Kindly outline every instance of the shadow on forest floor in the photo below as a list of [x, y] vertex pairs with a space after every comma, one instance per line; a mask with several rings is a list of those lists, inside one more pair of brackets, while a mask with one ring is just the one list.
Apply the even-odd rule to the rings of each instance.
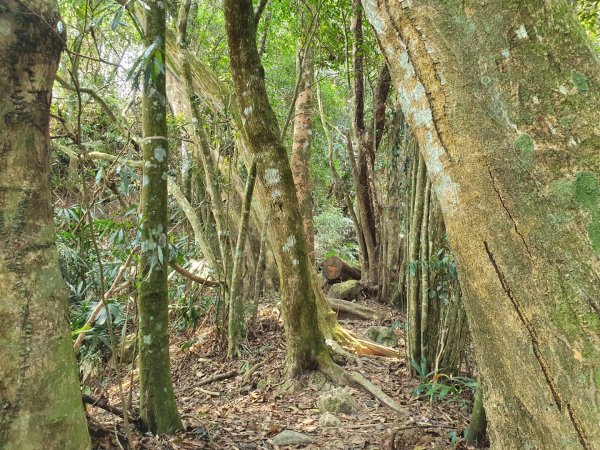
[[[171, 338], [171, 359], [175, 392], [186, 431], [168, 436], [157, 437], [133, 432], [140, 449], [278, 449], [272, 438], [284, 430], [300, 432], [312, 439], [312, 443], [282, 447], [310, 449], [435, 449], [467, 448], [461, 440], [453, 444], [453, 436], [460, 436], [468, 421], [471, 399], [458, 397], [431, 403], [428, 399], [417, 399], [411, 394], [420, 381], [410, 378], [405, 358], [362, 357], [358, 367], [355, 361], [346, 361], [346, 367], [359, 371], [405, 407], [409, 418], [405, 419], [364, 392], [355, 388], [345, 388], [359, 404], [351, 414], [335, 413], [340, 422], [337, 427], [322, 427], [319, 421], [322, 415], [317, 406], [319, 396], [333, 387], [320, 373], [306, 373], [293, 384], [285, 380], [283, 368], [285, 353], [282, 324], [275, 307], [263, 306], [260, 311], [258, 333], [244, 346], [245, 353], [239, 361], [227, 361], [222, 355], [226, 353], [215, 348], [215, 328], [207, 327]], [[121, 420], [99, 409], [87, 406], [95, 449], [119, 448], [115, 440], [115, 423], [122, 444], [126, 449], [126, 441]], [[404, 318], [397, 314], [385, 321], [341, 321], [346, 328], [362, 336], [373, 325], [388, 325]], [[111, 405], [119, 405], [118, 388], [114, 385], [107, 391]], [[137, 404], [137, 371], [133, 371], [133, 405]], [[364, 301], [369, 307], [389, 313], [389, 308], [371, 301]], [[124, 392], [129, 392], [131, 373], [125, 373]], [[404, 349], [403, 330], [397, 329], [401, 354]], [[218, 374], [227, 374], [227, 378], [209, 383], [205, 382]]]

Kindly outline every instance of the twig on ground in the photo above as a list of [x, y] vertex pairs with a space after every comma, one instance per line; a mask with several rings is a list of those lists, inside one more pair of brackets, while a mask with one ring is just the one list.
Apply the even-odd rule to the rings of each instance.
[[196, 385], [198, 387], [206, 385], [214, 382], [232, 378], [238, 375], [239, 372], [237, 370], [234, 370], [220, 374], [215, 375], [204, 380], [199, 381]]

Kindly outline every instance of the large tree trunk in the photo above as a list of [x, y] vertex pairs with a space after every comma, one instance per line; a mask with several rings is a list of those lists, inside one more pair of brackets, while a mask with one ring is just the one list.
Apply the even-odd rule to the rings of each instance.
[[158, 45], [150, 63], [154, 72], [152, 76], [145, 78], [142, 105], [144, 139], [143, 144], [144, 169], [141, 196], [143, 222], [140, 258], [140, 282], [138, 299], [140, 364], [140, 415], [145, 427], [152, 432], [158, 434], [175, 431], [182, 428], [171, 381], [169, 354], [168, 313], [168, 285], [167, 276], [169, 268], [168, 241], [167, 235], [168, 219], [167, 203], [168, 153], [166, 110], [167, 103], [165, 71], [155, 70], [157, 61], [165, 61], [165, 8], [158, 2], [152, 2], [146, 16], [145, 35], [145, 46]]
[[312, 130], [312, 117], [314, 108], [313, 91], [314, 70], [313, 57], [313, 48], [311, 42], [313, 23], [316, 18], [316, 8], [309, 2], [298, 2], [301, 10], [301, 26], [302, 34], [297, 41], [297, 74], [299, 86], [298, 94], [295, 105], [292, 151], [291, 158], [291, 167], [297, 195], [301, 210], [310, 258], [314, 265], [314, 239], [313, 210], [310, 173]]
[[30, 0], [26, 1], [6, 0], [0, 8], [0, 139], [0, 293], [0, 448], [13, 449], [88, 449], [90, 445], [69, 332], [67, 293], [59, 271], [54, 239], [55, 235], [49, 185], [48, 118], [52, 86], [64, 40], [63, 27], [55, 1]]
[[407, 118], [423, 152], [433, 188], [442, 207], [451, 246], [461, 269], [465, 300], [481, 375], [487, 380], [484, 401], [490, 424], [490, 436], [493, 448], [598, 448], [600, 444], [599, 409], [600, 312], [600, 212], [598, 180], [600, 172], [600, 130], [598, 126], [600, 68], [598, 59], [569, 6], [563, 1], [445, 1], [396, 2], [364, 0], [363, 4], [387, 60]]

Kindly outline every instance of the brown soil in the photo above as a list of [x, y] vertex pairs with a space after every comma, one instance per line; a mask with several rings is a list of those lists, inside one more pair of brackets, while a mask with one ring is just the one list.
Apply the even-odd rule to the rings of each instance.
[[[467, 423], [471, 400], [467, 394], [433, 402], [413, 397], [413, 389], [421, 382], [409, 377], [405, 358], [362, 357], [358, 360], [337, 360], [348, 369], [357, 370], [406, 408], [406, 418], [381, 404], [365, 391], [355, 388], [348, 388], [361, 407], [350, 415], [336, 414], [342, 425], [336, 428], [324, 428], [319, 425], [320, 412], [317, 408], [317, 400], [320, 394], [333, 385], [320, 374], [306, 373], [293, 383], [285, 380], [283, 367], [285, 355], [282, 324], [276, 307], [264, 307], [260, 310], [257, 333], [247, 341], [241, 361], [227, 361], [223, 350], [215, 347], [215, 328], [205, 326], [186, 335], [172, 336], [171, 356], [174, 387], [186, 432], [159, 437], [132, 432], [137, 449], [277, 449], [270, 439], [283, 430], [291, 430], [307, 434], [314, 440], [314, 444], [284, 448], [324, 449], [420, 449], [467, 448], [463, 442], [451, 443], [451, 432], [460, 436]], [[87, 406], [95, 449], [121, 448], [115, 439], [117, 434], [123, 448], [128, 448], [121, 419], [98, 408]], [[390, 324], [403, 318], [397, 314], [384, 321], [343, 321], [344, 326], [360, 335], [371, 325]], [[105, 397], [111, 405], [120, 406], [118, 390], [114, 385], [103, 391], [96, 390], [95, 397]], [[206, 384], [202, 380], [236, 370], [236, 376]], [[137, 403], [137, 372], [133, 371], [132, 395], [134, 411]], [[129, 397], [131, 373], [125, 373], [123, 385]], [[389, 308], [367, 301], [367, 306], [388, 312]], [[401, 354], [404, 347], [403, 332], [398, 330]]]

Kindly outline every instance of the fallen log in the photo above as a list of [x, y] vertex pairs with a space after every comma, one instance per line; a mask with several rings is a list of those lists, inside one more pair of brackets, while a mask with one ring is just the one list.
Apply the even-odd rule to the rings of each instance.
[[341, 299], [327, 297], [327, 300], [330, 306], [338, 315], [341, 313], [356, 318], [364, 320], [375, 320], [383, 318], [381, 314], [367, 307]]
[[336, 256], [333, 256], [328, 258], [323, 264], [323, 275], [329, 284], [333, 284], [349, 280], [361, 280], [361, 273], [360, 268], [349, 263]]
[[348, 280], [343, 282], [331, 285], [329, 291], [328, 295], [334, 298], [351, 301], [352, 300], [358, 300], [363, 298], [363, 293], [364, 287], [359, 281], [355, 280]]

